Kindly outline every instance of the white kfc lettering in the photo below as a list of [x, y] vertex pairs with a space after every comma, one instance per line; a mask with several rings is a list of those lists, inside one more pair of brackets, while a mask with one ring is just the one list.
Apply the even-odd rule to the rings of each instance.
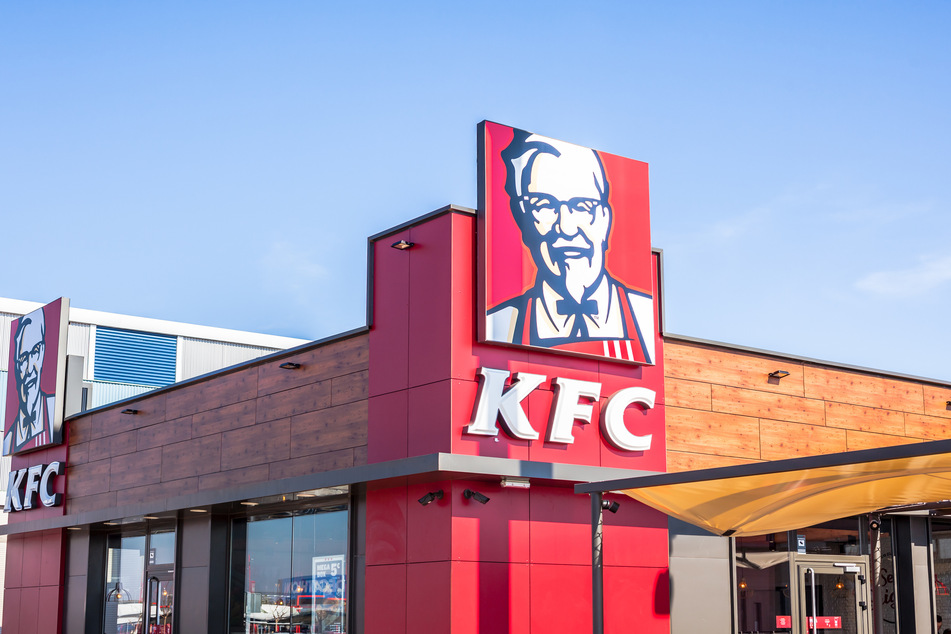
[[[509, 371], [482, 367], [478, 371], [479, 388], [470, 423], [466, 428], [467, 434], [497, 436], [500, 425], [511, 437], [532, 441], [539, 437], [520, 404], [528, 395], [545, 381], [546, 376], [517, 372], [513, 374], [510, 387], [505, 390], [505, 383], [510, 375]], [[601, 383], [555, 377], [551, 382], [555, 395], [550, 414], [547, 442], [573, 444], [573, 421], [591, 422], [595, 405], [600, 399], [602, 387]], [[619, 390], [609, 398], [601, 415], [601, 432], [609, 444], [624, 451], [645, 451], [650, 449], [652, 435], [639, 436], [631, 433], [624, 424], [624, 412], [632, 405], [638, 405], [646, 410], [654, 407], [656, 392], [645, 387], [630, 387]]]
[[48, 465], [40, 464], [10, 472], [8, 480], [7, 493], [4, 506], [4, 512], [15, 512], [35, 508], [37, 497], [43, 506], [50, 507], [62, 505], [63, 494], [54, 492], [53, 480], [57, 476], [64, 474], [65, 468], [62, 462], [56, 461]]
[[503, 390], [509, 371], [481, 367], [478, 371], [479, 388], [473, 415], [466, 431], [471, 434], [491, 436], [496, 436], [498, 432], [495, 422], [499, 420], [508, 434], [516, 438], [528, 440], [537, 439], [539, 435], [532, 427], [521, 406], [521, 401], [532, 391], [545, 381], [546, 376], [516, 372], [512, 377], [512, 384], [507, 390]]

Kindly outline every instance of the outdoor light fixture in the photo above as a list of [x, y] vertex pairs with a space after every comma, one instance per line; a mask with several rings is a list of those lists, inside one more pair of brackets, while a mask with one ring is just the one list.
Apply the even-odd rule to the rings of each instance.
[[443, 498], [444, 494], [442, 489], [435, 491], [426, 493], [425, 495], [421, 497], [418, 501], [421, 505], [425, 506], [429, 504], [435, 500]]
[[946, 409], [951, 410], [951, 400], [947, 401], [946, 402]]
[[135, 409], [128, 408], [121, 411], [121, 414], [128, 415], [135, 415], [139, 413], [139, 410]]
[[391, 247], [399, 250], [406, 250], [411, 248], [416, 245], [414, 242], [410, 242], [406, 240], [400, 240], [392, 244], [391, 243]]
[[300, 363], [290, 362], [287, 362], [280, 364], [279, 368], [284, 369], [293, 370], [300, 369], [301, 365]]
[[606, 500], [602, 500], [601, 505], [603, 509], [607, 510], [612, 513], [616, 513], [621, 505], [615, 501]]
[[775, 379], [781, 379], [786, 377], [790, 375], [789, 371], [781, 370], [772, 371], [768, 376]]
[[513, 477], [507, 477], [503, 476], [501, 479], [501, 487], [513, 488], [530, 489], [530, 482], [529, 478]]
[[880, 521], [877, 519], [871, 519], [869, 523], [869, 530], [873, 531], [877, 531], [880, 529], [881, 525]]
[[486, 504], [490, 499], [490, 498], [476, 491], [467, 488], [463, 491], [463, 495], [465, 499], [473, 499], [481, 504]]

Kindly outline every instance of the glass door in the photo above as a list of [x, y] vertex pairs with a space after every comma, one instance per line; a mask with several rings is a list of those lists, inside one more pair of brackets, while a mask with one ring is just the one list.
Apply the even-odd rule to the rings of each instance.
[[172, 574], [167, 572], [155, 572], [150, 575], [147, 581], [146, 594], [145, 626], [143, 629], [146, 634], [172, 634], [173, 609], [174, 605], [174, 579]]
[[867, 564], [863, 558], [823, 558], [812, 559], [796, 558], [795, 565], [797, 584], [797, 622], [794, 627], [798, 634], [868, 634], [870, 619], [870, 606]]

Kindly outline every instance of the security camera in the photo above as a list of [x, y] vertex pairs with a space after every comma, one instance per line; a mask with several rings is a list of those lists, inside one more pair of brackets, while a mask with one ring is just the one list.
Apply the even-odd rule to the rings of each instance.
[[486, 504], [490, 499], [490, 498], [478, 492], [466, 488], [463, 492], [464, 497], [467, 499], [473, 499], [481, 504]]
[[425, 506], [438, 499], [442, 499], [444, 494], [441, 489], [433, 492], [429, 492], [417, 500], [421, 505]]

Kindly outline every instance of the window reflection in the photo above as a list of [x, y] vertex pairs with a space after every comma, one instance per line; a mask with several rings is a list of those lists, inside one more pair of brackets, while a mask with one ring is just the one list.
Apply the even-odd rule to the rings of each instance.
[[262, 634], [271, 632], [290, 631], [306, 634], [346, 632], [348, 513], [344, 506], [336, 506], [271, 515], [235, 519], [233, 526], [232, 582], [231, 599], [231, 632], [257, 632]]
[[105, 584], [105, 610], [103, 634], [132, 634], [137, 624], [141, 621], [143, 600], [143, 583], [145, 564], [145, 535], [133, 536], [110, 535], [107, 539], [107, 554]]

